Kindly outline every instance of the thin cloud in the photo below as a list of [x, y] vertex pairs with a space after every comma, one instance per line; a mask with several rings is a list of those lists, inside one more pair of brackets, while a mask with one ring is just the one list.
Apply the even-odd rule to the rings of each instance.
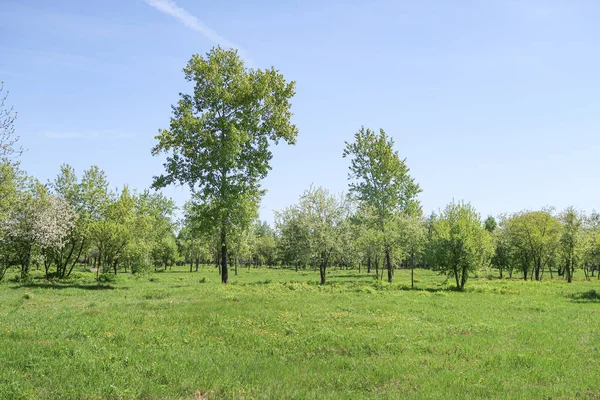
[[226, 48], [233, 48], [238, 49], [240, 55], [250, 63], [251, 62], [242, 48], [234, 43], [223, 37], [200, 21], [197, 17], [193, 15], [186, 10], [180, 7], [174, 2], [170, 0], [146, 0], [146, 3], [161, 12], [165, 14], [173, 17], [180, 21], [186, 27], [199, 33], [212, 42], [220, 45]]

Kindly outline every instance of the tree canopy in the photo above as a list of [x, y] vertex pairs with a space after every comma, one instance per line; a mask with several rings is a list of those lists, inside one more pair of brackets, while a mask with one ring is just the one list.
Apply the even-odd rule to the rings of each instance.
[[287, 82], [275, 68], [264, 70], [247, 69], [235, 50], [227, 50], [217, 47], [208, 52], [206, 56], [194, 55], [184, 69], [185, 79], [194, 85], [192, 94], [181, 94], [179, 102], [174, 107], [169, 129], [162, 129], [157, 137], [158, 143], [151, 152], [156, 155], [166, 152], [165, 174], [155, 177], [153, 187], [158, 188], [175, 183], [188, 185], [199, 205], [199, 216], [203, 225], [219, 232], [221, 251], [221, 270], [223, 283], [228, 283], [227, 257], [228, 237], [235, 232], [247, 228], [256, 215], [258, 204], [264, 192], [260, 184], [269, 171], [272, 154], [270, 144], [281, 140], [294, 145], [298, 130], [291, 122], [290, 98], [294, 95], [295, 82]]

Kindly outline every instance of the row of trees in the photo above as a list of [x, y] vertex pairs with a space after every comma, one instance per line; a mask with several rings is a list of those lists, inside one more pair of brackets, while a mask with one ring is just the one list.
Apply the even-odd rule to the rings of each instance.
[[[386, 270], [389, 283], [393, 281], [395, 267], [399, 265], [424, 266], [439, 269], [454, 279], [457, 287], [463, 289], [469, 277], [477, 268], [494, 266], [512, 276], [514, 266], [520, 266], [525, 279], [532, 274], [540, 280], [545, 272], [565, 274], [570, 281], [574, 269], [580, 264], [593, 273], [596, 264], [590, 257], [596, 251], [593, 245], [585, 252], [583, 242], [592, 243], [596, 231], [583, 222], [587, 219], [571, 209], [558, 218], [547, 211], [523, 212], [501, 219], [500, 224], [489, 218], [485, 225], [470, 204], [452, 202], [439, 214], [424, 220], [418, 198], [421, 188], [410, 175], [406, 163], [394, 148], [394, 141], [382, 129], [378, 133], [363, 127], [344, 148], [343, 157], [349, 160], [349, 192], [347, 197], [333, 195], [323, 188], [310, 188], [301, 197], [297, 204], [277, 213], [275, 239], [277, 255], [269, 258], [300, 268], [311, 266], [320, 272], [321, 284], [326, 282], [327, 268], [332, 265], [373, 267], [380, 278]], [[194, 55], [184, 70], [186, 80], [193, 83], [193, 94], [181, 94], [181, 99], [174, 107], [169, 129], [160, 130], [153, 154], [166, 153], [165, 174], [155, 178], [154, 186], [158, 188], [175, 183], [188, 185], [194, 195], [189, 205], [190, 219], [220, 250], [218, 257], [223, 282], [228, 283], [228, 259], [237, 265], [239, 258], [253, 259], [251, 246], [244, 245], [256, 235], [250, 234], [263, 193], [260, 183], [270, 169], [271, 145], [283, 140], [290, 144], [295, 144], [297, 129], [291, 122], [290, 100], [294, 94], [295, 82], [287, 82], [277, 70], [247, 70], [235, 50], [226, 50], [216, 47], [204, 56]], [[583, 263], [582, 252], [589, 255]]]
[[349, 161], [348, 195], [335, 195], [323, 188], [309, 187], [296, 204], [276, 213], [275, 229], [257, 221], [259, 204], [265, 192], [260, 185], [270, 169], [271, 145], [283, 141], [294, 145], [298, 130], [291, 122], [291, 105], [296, 83], [287, 81], [276, 69], [247, 69], [236, 51], [214, 48], [204, 56], [194, 55], [184, 69], [185, 79], [193, 84], [193, 94], [182, 94], [174, 107], [169, 129], [160, 129], [153, 155], [165, 154], [165, 174], [153, 178], [155, 190], [171, 184], [188, 184], [193, 197], [184, 206], [184, 217], [180, 224], [174, 223], [174, 202], [157, 193], [110, 190], [104, 172], [93, 166], [79, 178], [71, 167], [65, 165], [56, 179], [44, 185], [25, 175], [8, 156], [18, 154], [13, 126], [15, 117], [9, 112], [0, 113], [0, 223], [0, 275], [11, 265], [19, 265], [24, 278], [32, 264], [44, 266], [47, 277], [67, 278], [78, 262], [85, 262], [104, 272], [123, 268], [132, 272], [172, 264], [177, 257], [190, 264], [191, 271], [203, 262], [213, 262], [218, 266], [223, 284], [229, 281], [229, 267], [277, 264], [319, 270], [321, 283], [325, 283], [329, 266], [374, 270], [377, 278], [393, 281], [395, 268], [402, 267], [421, 267], [435, 269], [447, 274], [461, 290], [476, 269], [496, 267], [502, 276], [520, 270], [524, 279], [542, 279], [544, 274], [565, 276], [569, 283], [576, 268], [582, 268], [587, 276], [593, 276], [599, 265], [598, 215], [586, 216], [570, 208], [556, 216], [551, 210], [525, 211], [484, 221], [469, 203], [452, 202], [441, 212], [425, 218], [418, 199], [421, 189], [411, 175], [405, 159], [400, 158], [392, 138], [383, 130], [373, 131], [363, 126], [345, 146], [341, 155]]
[[[383, 218], [376, 207], [357, 195], [336, 195], [321, 187], [310, 187], [301, 196], [298, 203], [276, 213], [274, 230], [265, 222], [254, 220], [247, 229], [233, 231], [226, 256], [238, 271], [238, 267], [286, 265], [297, 270], [311, 268], [319, 271], [321, 283], [326, 283], [328, 267], [364, 269], [378, 278], [392, 280], [395, 267], [408, 268], [414, 273], [416, 267], [433, 269], [446, 273], [461, 290], [471, 275], [480, 269], [496, 268], [500, 277], [512, 277], [516, 270], [524, 279], [560, 276], [571, 282], [575, 269], [581, 269], [587, 278], [594, 276], [600, 268], [600, 214], [585, 215], [571, 207], [557, 214], [552, 210], [524, 211], [483, 221], [470, 204], [452, 201], [441, 213], [424, 217], [416, 200], [407, 196]], [[0, 278], [12, 266], [19, 266], [22, 278], [26, 277], [32, 265], [43, 269], [47, 277], [64, 278], [70, 275], [77, 263], [84, 263], [100, 272], [139, 271], [170, 266], [177, 261], [189, 263], [191, 272], [205, 262], [223, 266], [219, 232], [202, 223], [202, 208], [192, 200], [185, 204], [182, 221], [174, 222], [175, 205], [161, 194], [148, 192], [134, 193], [127, 188], [111, 191], [105, 173], [94, 166], [85, 171], [79, 179], [71, 166], [64, 165], [55, 180], [44, 185], [28, 176], [14, 164], [3, 162], [0, 166], [1, 175], [0, 190]], [[403, 166], [399, 175], [408, 180], [414, 193], [419, 189]], [[373, 132], [362, 129], [356, 137], [372, 136]], [[393, 142], [388, 138], [380, 142], [392, 149]], [[385, 138], [385, 132], [380, 132], [379, 139]]]
[[72, 167], [63, 165], [56, 179], [44, 185], [32, 177], [27, 176], [15, 163], [5, 160], [0, 165], [1, 178], [0, 185], [0, 222], [0, 278], [10, 266], [19, 266], [22, 279], [26, 278], [32, 265], [44, 268], [46, 277], [64, 278], [69, 276], [77, 263], [86, 263], [100, 272], [117, 271], [119, 267], [133, 272], [153, 266], [170, 265], [175, 258], [177, 249], [174, 224], [172, 220], [175, 209], [174, 202], [160, 194], [147, 191], [138, 194], [125, 187], [119, 191], [110, 189], [105, 173], [96, 166], [88, 168], [79, 179]]

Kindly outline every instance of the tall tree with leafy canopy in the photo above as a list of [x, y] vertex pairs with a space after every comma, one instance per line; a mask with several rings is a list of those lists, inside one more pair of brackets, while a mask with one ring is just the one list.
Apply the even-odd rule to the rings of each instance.
[[228, 283], [228, 239], [232, 232], [250, 225], [264, 191], [260, 185], [261, 180], [267, 176], [272, 156], [270, 145], [281, 140], [294, 145], [297, 135], [297, 127], [291, 123], [290, 100], [295, 93], [295, 82], [289, 82], [273, 67], [267, 70], [247, 69], [236, 51], [215, 47], [204, 56], [194, 54], [184, 70], [186, 80], [194, 83], [193, 94], [181, 94], [179, 102], [174, 107], [169, 129], [159, 130], [158, 143], [151, 151], [155, 155], [166, 153], [165, 174], [154, 178], [153, 187], [160, 188], [172, 184], [185, 184], [189, 186], [196, 199], [202, 203], [200, 215], [203, 224], [219, 232], [221, 256], [221, 277], [223, 283]]
[[376, 220], [377, 228], [383, 233], [386, 264], [388, 271], [388, 281], [392, 283], [393, 275], [393, 268], [391, 260], [391, 244], [385, 239], [386, 223], [398, 212], [411, 215], [420, 213], [420, 204], [416, 197], [421, 191], [420, 187], [410, 175], [405, 159], [400, 159], [398, 152], [394, 150], [394, 140], [386, 134], [384, 130], [380, 129], [378, 134], [372, 130], [362, 127], [355, 135], [355, 141], [351, 143], [347, 142], [342, 157], [350, 157], [349, 188], [350, 194], [355, 196], [359, 202], [365, 203], [376, 212]]

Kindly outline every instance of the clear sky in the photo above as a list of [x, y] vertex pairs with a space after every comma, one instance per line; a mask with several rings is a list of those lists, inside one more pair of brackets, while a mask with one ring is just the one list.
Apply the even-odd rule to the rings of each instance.
[[[337, 192], [346, 191], [348, 162], [341, 157], [344, 145], [362, 125], [374, 129], [383, 128], [396, 140], [396, 147], [422, 188], [421, 200], [426, 213], [441, 208], [454, 198], [470, 201], [483, 216], [551, 205], [562, 208], [570, 204], [589, 212], [600, 204], [600, 1], [552, 0], [295, 1], [105, 0], [84, 1], [2, 0], [0, 7], [0, 79], [10, 91], [9, 103], [18, 110], [17, 131], [27, 152], [22, 156], [22, 167], [44, 182], [56, 176], [62, 163], [72, 164], [79, 173], [94, 163], [106, 171], [113, 186], [127, 184], [136, 189], [145, 189], [162, 169], [161, 160], [150, 155], [157, 129], [169, 127], [170, 107], [188, 87], [181, 71], [193, 53], [206, 53], [213, 45], [236, 46], [250, 66], [261, 68], [273, 65], [298, 86], [292, 105], [299, 134], [297, 145], [274, 148], [273, 169], [263, 185], [268, 191], [260, 209], [262, 218], [272, 221], [272, 211], [294, 203], [311, 182]], [[189, 193], [180, 187], [164, 190], [182, 206]]]

